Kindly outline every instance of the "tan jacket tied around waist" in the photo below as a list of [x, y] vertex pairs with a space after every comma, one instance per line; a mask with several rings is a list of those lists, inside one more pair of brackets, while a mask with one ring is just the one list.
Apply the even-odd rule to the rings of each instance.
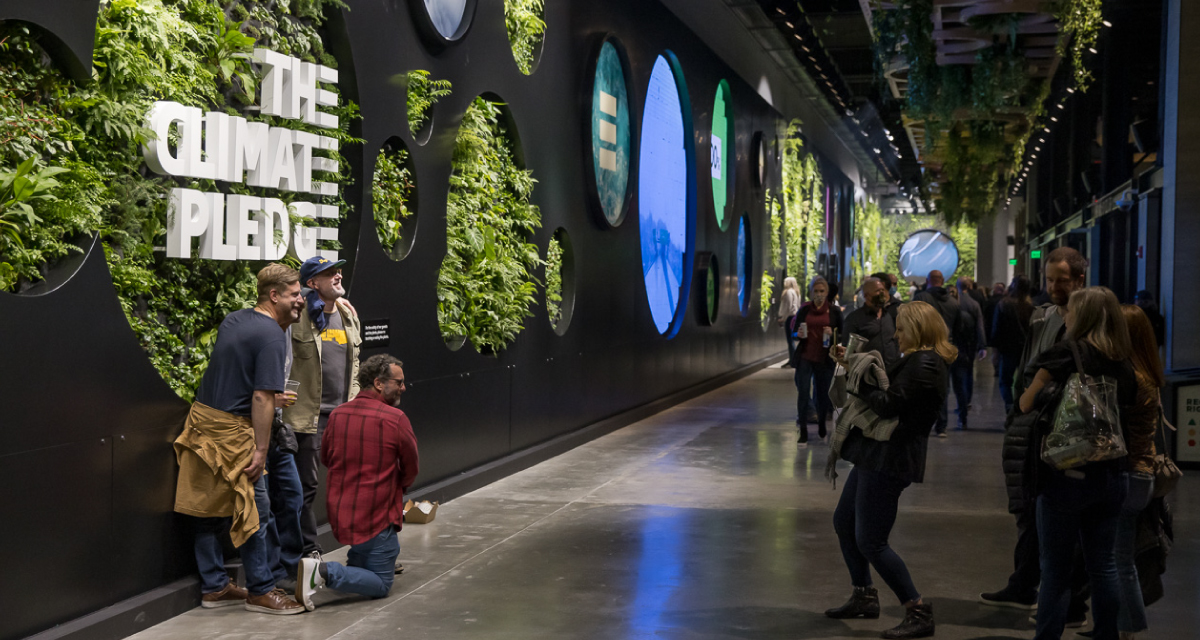
[[241, 547], [258, 529], [260, 522], [254, 498], [254, 486], [242, 471], [251, 463], [255, 447], [255, 438], [249, 417], [236, 416], [194, 401], [181, 435], [175, 440], [174, 447], [180, 468], [174, 511], [196, 517], [232, 517], [231, 538], [235, 547]]

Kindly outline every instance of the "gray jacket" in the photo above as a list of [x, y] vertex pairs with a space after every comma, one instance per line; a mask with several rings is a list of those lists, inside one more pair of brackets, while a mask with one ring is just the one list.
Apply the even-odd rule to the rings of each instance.
[[864, 386], [887, 390], [889, 383], [882, 356], [876, 350], [847, 355], [845, 368], [839, 367], [830, 388], [829, 395], [834, 405], [844, 409], [837, 419], [830, 443], [830, 451], [825, 474], [828, 479], [835, 480], [837, 476], [835, 466], [840, 454], [841, 446], [853, 428], [861, 428], [865, 437], [880, 441], [888, 441], [899, 423], [898, 418], [885, 419], [876, 414], [859, 394]]

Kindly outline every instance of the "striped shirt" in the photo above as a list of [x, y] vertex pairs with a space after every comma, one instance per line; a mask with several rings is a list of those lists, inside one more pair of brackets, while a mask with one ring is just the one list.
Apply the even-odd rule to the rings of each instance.
[[328, 469], [327, 484], [327, 510], [334, 535], [341, 544], [360, 544], [378, 535], [389, 525], [401, 526], [405, 492], [418, 474], [418, 455], [416, 439], [407, 416], [400, 410], [384, 403], [373, 389], [364, 389], [352, 400], [335, 409], [330, 416], [321, 444], [321, 459]]

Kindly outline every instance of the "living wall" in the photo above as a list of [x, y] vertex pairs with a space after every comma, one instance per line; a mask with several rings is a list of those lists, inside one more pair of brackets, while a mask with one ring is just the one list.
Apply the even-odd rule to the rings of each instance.
[[[152, 136], [143, 123], [153, 101], [164, 99], [292, 128], [317, 130], [295, 122], [263, 116], [246, 108], [255, 103], [258, 80], [249, 55], [256, 45], [336, 68], [338, 62], [326, 52], [321, 30], [327, 12], [345, 6], [338, 0], [238, 0], [110, 0], [100, 5], [91, 78], [82, 84], [67, 79], [47, 56], [42, 33], [18, 22], [0, 22], [0, 118], [5, 124], [0, 152], [0, 228], [0, 289], [21, 294], [38, 286], [63, 259], [80, 251], [98, 234], [120, 301], [133, 330], [156, 368], [177, 393], [190, 400], [206, 367], [217, 327], [227, 313], [251, 305], [255, 297], [255, 263], [168, 259], [156, 248], [165, 244], [167, 193], [174, 186], [257, 195], [258, 189], [209, 181], [165, 178], [148, 172], [140, 148]], [[332, 110], [342, 119], [340, 132], [318, 131], [339, 138], [343, 145], [355, 142], [347, 131], [358, 110], [352, 103]], [[339, 174], [320, 178], [346, 186], [350, 167], [342, 156], [335, 154]], [[340, 194], [322, 201], [349, 210]], [[293, 225], [306, 223], [293, 216]]]
[[548, 317], [552, 326], [556, 328], [562, 316], [562, 308], [563, 278], [562, 274], [563, 262], [563, 254], [561, 245], [557, 237], [552, 237], [549, 242], [545, 264], [546, 274], [546, 287], [545, 292]]
[[536, 286], [533, 271], [542, 264], [537, 247], [528, 240], [541, 225], [541, 211], [530, 201], [535, 183], [531, 172], [516, 165], [514, 143], [503, 123], [500, 105], [481, 97], [475, 99], [466, 113], [456, 139], [447, 205], [447, 251], [438, 276], [438, 316], [442, 334], [449, 343], [465, 337], [480, 353], [495, 353], [505, 348], [523, 328], [523, 321], [535, 300]]
[[823, 182], [816, 157], [805, 153], [803, 140], [800, 136], [800, 121], [794, 120], [788, 126], [783, 146], [782, 178], [783, 184], [782, 192], [787, 269], [785, 274], [805, 283], [809, 276], [814, 274], [817, 253], [824, 235], [824, 199]]
[[404, 246], [402, 242], [402, 223], [413, 215], [409, 205], [414, 188], [411, 172], [407, 165], [408, 153], [405, 149], [394, 149], [383, 148], [377, 157], [372, 184], [372, 199], [376, 232], [381, 246], [392, 259], [399, 259]]
[[547, 26], [544, 20], [544, 0], [504, 0], [506, 26], [510, 42], [518, 68], [525, 75], [531, 75]]
[[851, 283], [861, 284], [862, 280], [871, 274], [885, 269], [888, 264], [883, 233], [883, 218], [881, 209], [877, 203], [868, 201], [858, 203], [854, 210], [854, 240]]
[[452, 94], [452, 85], [450, 81], [432, 79], [429, 72], [425, 70], [414, 70], [407, 73], [404, 77], [406, 88], [407, 119], [410, 130], [414, 134], [423, 129], [431, 120], [430, 110], [440, 99]]
[[762, 273], [760, 292], [760, 320], [766, 321], [770, 314], [770, 310], [772, 305], [775, 279], [767, 270]]

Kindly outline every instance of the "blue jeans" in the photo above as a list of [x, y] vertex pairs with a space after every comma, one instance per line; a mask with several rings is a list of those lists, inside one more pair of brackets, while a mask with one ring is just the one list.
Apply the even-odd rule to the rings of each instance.
[[1118, 619], [1118, 631], [1136, 633], [1148, 629], [1143, 597], [1135, 562], [1136, 553], [1137, 523], [1139, 515], [1148, 505], [1154, 490], [1154, 476], [1143, 473], [1129, 473], [1128, 478], [1129, 491], [1122, 508], [1118, 524], [1116, 547], [1116, 559], [1119, 583], [1120, 609]]
[[844, 559], [855, 587], [868, 587], [872, 585], [870, 570], [872, 566], [902, 604], [919, 600], [920, 596], [903, 561], [888, 543], [888, 537], [895, 522], [900, 495], [910, 483], [883, 473], [855, 467], [850, 471], [834, 514], [834, 525]]
[[[275, 583], [269, 559], [268, 522], [271, 512], [265, 474], [254, 484], [254, 496], [260, 522], [258, 529], [239, 549], [246, 576], [246, 588], [252, 596], [262, 595], [274, 589]], [[228, 531], [232, 522], [232, 517], [214, 517], [210, 518], [193, 518], [196, 532], [194, 550], [201, 579], [202, 593], [211, 593], [223, 590], [230, 580], [224, 568], [224, 557], [220, 536]]]
[[974, 358], [965, 359], [961, 357], [950, 366], [952, 386], [958, 407], [957, 412], [960, 426], [964, 424], [973, 395], [974, 374]]
[[[807, 430], [807, 417], [809, 404], [815, 401], [818, 418], [818, 423], [823, 429], [827, 416], [833, 413], [832, 403], [829, 397], [829, 391], [833, 377], [834, 369], [822, 363], [813, 363], [800, 356], [794, 377], [798, 392], [797, 413], [797, 422], [802, 430]], [[810, 397], [810, 381], [814, 381], [812, 392], [815, 398]]]
[[790, 316], [785, 320], [783, 328], [786, 338], [788, 351], [789, 363], [792, 359], [796, 348], [794, 334], [790, 328], [794, 316]]
[[1006, 408], [1006, 413], [1011, 411], [1014, 401], [1013, 387], [1020, 359], [1020, 355], [1006, 355], [1002, 353], [998, 355], [1000, 360], [999, 377], [999, 384], [1001, 396]]
[[377, 599], [387, 596], [394, 581], [395, 563], [399, 553], [399, 541], [393, 526], [389, 525], [382, 533], [364, 543], [352, 545], [348, 553], [348, 561], [346, 565], [335, 562], [325, 562], [328, 577], [326, 581], [330, 588], [342, 592], [358, 594]]
[[294, 577], [303, 549], [300, 522], [300, 514], [303, 501], [303, 492], [294, 455], [280, 451], [277, 447], [271, 447], [268, 453], [267, 470], [267, 480], [271, 514], [268, 526], [268, 561], [272, 569], [275, 581]]
[[1072, 567], [1076, 545], [1081, 545], [1088, 574], [1091, 580], [1093, 620], [1096, 640], [1118, 640], [1117, 619], [1120, 602], [1115, 551], [1118, 523], [1127, 492], [1127, 476], [1109, 467], [1074, 471], [1083, 474], [1082, 478], [1067, 477], [1063, 472], [1052, 472], [1037, 502], [1042, 579], [1038, 603], [1036, 640], [1058, 640], [1063, 633], [1070, 600]]

